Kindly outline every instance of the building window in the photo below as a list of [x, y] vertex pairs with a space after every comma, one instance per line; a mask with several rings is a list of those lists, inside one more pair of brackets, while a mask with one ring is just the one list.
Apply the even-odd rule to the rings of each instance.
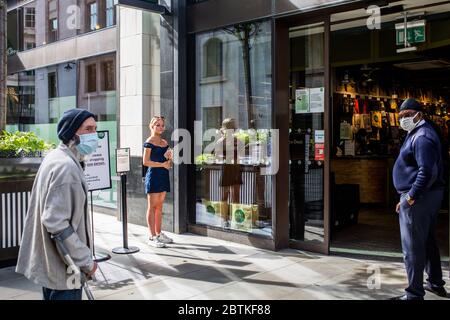
[[49, 43], [57, 41], [58, 27], [58, 19], [54, 18], [49, 20], [49, 37], [48, 41]]
[[207, 41], [204, 47], [205, 63], [205, 70], [204, 77], [216, 77], [222, 75], [222, 41], [217, 38], [212, 38]]
[[97, 90], [97, 83], [96, 64], [90, 64], [92, 65], [88, 65], [86, 69], [87, 79], [87, 92], [89, 93], [96, 92]]
[[110, 91], [115, 90], [115, 75], [114, 62], [112, 61], [102, 62], [103, 87], [103, 91]]
[[28, 28], [34, 28], [35, 26], [35, 8], [25, 8], [25, 27]]
[[89, 23], [89, 30], [94, 30], [99, 29], [98, 20], [97, 7], [97, 3], [95, 2], [88, 4]]
[[114, 16], [115, 18], [114, 11], [114, 0], [106, 0], [106, 27], [108, 27], [114, 25]]
[[56, 72], [50, 72], [52, 73], [48, 73], [48, 93], [49, 99], [58, 97], [57, 90], [57, 77]]
[[32, 49], [35, 48], [36, 44], [35, 46], [35, 42], [27, 42], [25, 48], [26, 46], [26, 50]]
[[[274, 204], [273, 173], [266, 170], [273, 161], [271, 137], [272, 119], [272, 96], [271, 75], [265, 72], [272, 67], [271, 44], [271, 25], [269, 21], [244, 23], [209, 32], [196, 34], [195, 75], [195, 120], [200, 122], [202, 134], [215, 134], [214, 139], [215, 145], [211, 146], [212, 139], [204, 142], [201, 154], [195, 156], [195, 178], [197, 187], [195, 191], [195, 216], [190, 217], [190, 222], [205, 225], [251, 233], [272, 238], [272, 209]], [[227, 78], [220, 81], [205, 81], [206, 77], [222, 77], [225, 69]], [[251, 37], [243, 38], [241, 32], [246, 29], [250, 31]]]

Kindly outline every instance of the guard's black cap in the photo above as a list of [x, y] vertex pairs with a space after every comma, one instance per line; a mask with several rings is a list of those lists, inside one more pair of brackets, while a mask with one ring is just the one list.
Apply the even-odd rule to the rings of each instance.
[[422, 112], [423, 110], [422, 106], [418, 101], [413, 98], [408, 98], [402, 103], [400, 107], [400, 111], [407, 110], [413, 110]]

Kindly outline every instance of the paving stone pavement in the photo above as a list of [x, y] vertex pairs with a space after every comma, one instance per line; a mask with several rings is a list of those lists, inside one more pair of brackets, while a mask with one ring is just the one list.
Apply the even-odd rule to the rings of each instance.
[[[97, 252], [110, 252], [112, 259], [99, 264], [99, 270], [96, 274], [96, 281], [89, 283], [96, 299], [112, 300], [131, 299], [223, 299], [227, 300], [256, 299], [301, 299], [310, 300], [325, 299], [329, 300], [346, 299], [368, 300], [383, 299], [402, 294], [407, 282], [403, 264], [399, 262], [391, 262], [335, 256], [327, 256], [290, 249], [274, 252], [253, 248], [248, 246], [192, 234], [168, 234], [174, 239], [174, 243], [166, 248], [155, 248], [147, 244], [147, 228], [136, 225], [129, 224], [129, 246], [136, 246], [140, 248], [140, 252], [130, 255], [117, 255], [111, 253], [112, 248], [122, 246], [122, 226], [115, 217], [95, 213], [95, 248]], [[41, 288], [15, 272], [13, 267], [0, 269], [0, 300], [11, 299], [17, 300], [41, 299]], [[450, 290], [447, 266], [444, 271], [448, 292]], [[428, 293], [425, 299], [444, 299]]]

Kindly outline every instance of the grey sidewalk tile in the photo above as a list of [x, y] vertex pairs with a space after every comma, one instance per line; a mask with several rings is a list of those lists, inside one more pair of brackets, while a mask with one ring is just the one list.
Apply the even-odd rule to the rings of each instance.
[[29, 291], [23, 294], [15, 296], [11, 298], [8, 299], [10, 300], [42, 300], [43, 296], [42, 295], [42, 291], [40, 287], [33, 291]]
[[10, 299], [28, 292], [33, 291], [40, 290], [41, 288], [24, 277], [16, 278], [9, 280], [7, 280], [0, 282], [0, 300], [5, 299]]
[[278, 285], [274, 283], [250, 283], [245, 281], [245, 278], [244, 280], [220, 287], [191, 297], [191, 299], [206, 300], [210, 299], [215, 300], [264, 300], [278, 299], [282, 296], [284, 296], [294, 291], [297, 288], [283, 285]]
[[24, 276], [20, 274], [15, 272], [15, 266], [10, 266], [12, 267], [8, 267], [0, 269], [0, 286], [2, 281], [7, 281], [9, 280], [19, 278]]
[[175, 299], [177, 300], [182, 299], [186, 299], [196, 294], [198, 294], [206, 290], [211, 290], [221, 285], [213, 282], [202, 281], [180, 278], [162, 278], [160, 281], [133, 288], [129, 290], [121, 291], [112, 295], [104, 297], [105, 299], [112, 300], [122, 299], [127, 300], [135, 300], [139, 299], [150, 300], [166, 299], [170, 300]]

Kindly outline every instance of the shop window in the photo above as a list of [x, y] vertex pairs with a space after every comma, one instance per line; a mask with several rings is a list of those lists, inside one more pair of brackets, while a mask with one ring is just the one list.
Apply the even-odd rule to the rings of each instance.
[[102, 62], [102, 68], [103, 86], [102, 90], [105, 91], [110, 91], [115, 90], [115, 69], [114, 71], [115, 66], [113, 61]]
[[106, 28], [115, 24], [115, 13], [114, 0], [106, 0]]
[[204, 77], [216, 77], [222, 75], [222, 49], [223, 49], [221, 40], [217, 38], [212, 38], [207, 41], [204, 46], [204, 51], [205, 59], [204, 57], [205, 64], [205, 68]]
[[96, 64], [91, 64], [86, 67], [87, 83], [87, 90], [85, 90], [89, 93], [96, 92], [97, 90], [97, 79]]
[[50, 72], [52, 73], [48, 73], [48, 93], [49, 99], [58, 97], [57, 91], [57, 76], [56, 72]]
[[[196, 91], [195, 119], [201, 123], [202, 132], [205, 136], [213, 134], [217, 136], [203, 143], [203, 153], [195, 157], [196, 210], [191, 222], [210, 227], [249, 233], [272, 237], [273, 179], [273, 173], [263, 174], [272, 161], [270, 129], [272, 128], [271, 85], [271, 75], [266, 72], [271, 69], [272, 62], [271, 51], [271, 30], [270, 23], [266, 21], [245, 23], [215, 31], [196, 34]], [[227, 70], [227, 78], [219, 81], [208, 81], [223, 76], [224, 70]], [[206, 149], [205, 146], [213, 146], [214, 151]], [[226, 147], [231, 144], [231, 149]]]

